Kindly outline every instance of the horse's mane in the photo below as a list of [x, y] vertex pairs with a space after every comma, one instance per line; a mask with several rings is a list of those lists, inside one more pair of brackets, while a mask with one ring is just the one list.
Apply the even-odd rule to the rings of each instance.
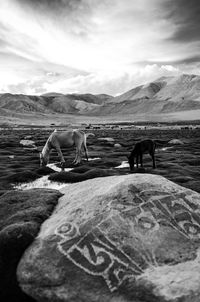
[[50, 139], [49, 141], [50, 136], [46, 142], [45, 146], [43, 147], [42, 152], [41, 152], [44, 159], [46, 159], [48, 157], [50, 150], [50, 145], [49, 147]]

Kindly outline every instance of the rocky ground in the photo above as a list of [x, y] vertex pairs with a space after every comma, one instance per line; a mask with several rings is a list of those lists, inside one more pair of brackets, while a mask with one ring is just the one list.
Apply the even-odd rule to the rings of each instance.
[[[45, 187], [59, 189], [68, 183], [69, 189], [64, 187], [65, 192], [69, 192], [71, 184], [88, 180], [93, 178], [120, 175], [131, 175], [127, 162], [127, 157], [130, 153], [135, 143], [142, 139], [149, 138], [161, 141], [156, 150], [156, 169], [152, 169], [152, 162], [149, 155], [144, 155], [144, 168], [134, 169], [132, 176], [140, 177], [137, 173], [145, 173], [146, 177], [152, 178], [151, 174], [161, 175], [184, 187], [200, 192], [200, 129], [191, 130], [187, 129], [181, 130], [99, 130], [93, 131], [94, 137], [88, 137], [87, 143], [89, 154], [89, 161], [84, 160], [80, 165], [75, 167], [71, 164], [75, 155], [74, 148], [62, 151], [66, 160], [64, 173], [60, 170], [57, 153], [53, 150], [50, 160], [50, 165], [45, 168], [39, 168], [39, 153], [42, 149], [51, 131], [43, 129], [34, 130], [30, 129], [7, 129], [1, 130], [0, 153], [1, 174], [0, 179], [0, 243], [1, 247], [0, 260], [0, 278], [1, 282], [0, 301], [32, 301], [32, 298], [28, 297], [19, 288], [16, 277], [17, 266], [24, 252], [37, 235], [43, 222], [50, 217], [61, 193], [55, 190], [36, 190], [23, 191], [16, 189]], [[107, 179], [99, 189], [104, 191], [107, 186]], [[88, 192], [93, 193], [92, 182]], [[196, 255], [197, 244], [194, 249]], [[145, 297], [140, 301], [147, 301]], [[165, 280], [163, 287], [165, 291]], [[100, 182], [104, 180], [99, 178]], [[198, 243], [195, 238], [195, 244]], [[96, 191], [98, 192], [98, 185]]]
[[[117, 168], [122, 162], [127, 161], [127, 156], [131, 151], [135, 143], [140, 140], [146, 138], [157, 139], [166, 142], [175, 139], [179, 139], [172, 144], [166, 143], [157, 146], [156, 157], [157, 168], [153, 171], [151, 159], [149, 155], [144, 155], [144, 164], [145, 170], [138, 169], [133, 172], [151, 173], [161, 175], [176, 183], [199, 192], [200, 192], [200, 129], [190, 130], [186, 129], [178, 130], [98, 130], [94, 131], [95, 137], [88, 137], [87, 143], [90, 159], [97, 158], [88, 162], [84, 160], [80, 166], [75, 167], [71, 164], [75, 155], [74, 148], [62, 151], [67, 162], [65, 167], [75, 168], [69, 172], [57, 173], [50, 169], [39, 169], [39, 153], [44, 145], [51, 131], [43, 129], [34, 130], [23, 129], [25, 130], [1, 130], [0, 149], [0, 163], [1, 167], [0, 186], [0, 193], [2, 194], [7, 190], [12, 190], [14, 184], [28, 182], [38, 179], [43, 175], [51, 175], [49, 179], [71, 183], [101, 176], [131, 173], [126, 165], [122, 169]], [[58, 162], [57, 152], [53, 151], [50, 160], [51, 163]]]
[[63, 196], [59, 200], [56, 210], [52, 214], [43, 224], [37, 237], [21, 258], [17, 271], [18, 280], [23, 291], [40, 302], [132, 302], [198, 302], [200, 295], [199, 279], [200, 275], [200, 216], [199, 193], [185, 188], [158, 175], [135, 173], [134, 174], [96, 178], [73, 184], [62, 189]]

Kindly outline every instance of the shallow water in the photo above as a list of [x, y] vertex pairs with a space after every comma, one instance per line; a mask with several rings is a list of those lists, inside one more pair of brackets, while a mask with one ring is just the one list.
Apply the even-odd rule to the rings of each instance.
[[[56, 167], [56, 163], [53, 163], [49, 164], [46, 166], [52, 169], [57, 172], [61, 172], [61, 168], [57, 166]], [[65, 167], [64, 172], [68, 172], [74, 169], [72, 168], [66, 168]]]
[[174, 147], [166, 147], [159, 149], [162, 151], [166, 151], [172, 149]]
[[129, 163], [126, 161], [122, 161], [121, 165], [120, 165], [114, 168], [128, 168], [129, 167]]
[[54, 189], [59, 190], [69, 184], [57, 182], [51, 181], [48, 179], [49, 175], [45, 175], [47, 176], [43, 176], [31, 182], [27, 183], [22, 183], [14, 186], [14, 189], [23, 190], [27, 190], [37, 188], [39, 188]]
[[[52, 169], [57, 172], [61, 172], [61, 168], [56, 165], [58, 163], [53, 163], [49, 164], [46, 166]], [[102, 159], [99, 157], [95, 157], [97, 158], [88, 158], [88, 161], [92, 161]], [[74, 169], [72, 168], [66, 168], [65, 167], [64, 172], [68, 172]]]
[[[45, 175], [47, 176], [43, 176], [31, 182], [27, 183], [23, 183], [16, 185], [12, 186], [15, 188], [13, 189], [26, 190], [36, 188], [56, 189], [59, 190], [69, 184], [52, 181], [51, 181], [48, 179], [49, 175]], [[47, 166], [52, 169], [56, 172], [61, 172], [61, 168], [56, 165], [58, 163], [50, 163], [52, 164], [48, 164]], [[68, 172], [74, 169], [72, 168], [66, 168], [65, 167], [64, 172]], [[91, 161], [101, 159], [99, 158], [90, 158], [87, 160]]]

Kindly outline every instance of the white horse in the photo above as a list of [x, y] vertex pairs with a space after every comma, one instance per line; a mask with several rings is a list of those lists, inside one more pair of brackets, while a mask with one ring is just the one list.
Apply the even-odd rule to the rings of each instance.
[[75, 164], [77, 164], [81, 162], [81, 152], [82, 144], [84, 149], [86, 158], [88, 161], [88, 153], [86, 144], [86, 140], [89, 135], [95, 136], [94, 135], [93, 133], [87, 133], [87, 134], [82, 131], [78, 130], [71, 130], [63, 132], [57, 132], [57, 130], [55, 130], [49, 137], [46, 142], [45, 146], [40, 154], [40, 166], [45, 166], [48, 164], [51, 150], [55, 148], [57, 152], [61, 162], [61, 166], [63, 170], [65, 160], [62, 153], [61, 148], [67, 148], [72, 147], [74, 144], [76, 148], [76, 154], [75, 158], [73, 162]]

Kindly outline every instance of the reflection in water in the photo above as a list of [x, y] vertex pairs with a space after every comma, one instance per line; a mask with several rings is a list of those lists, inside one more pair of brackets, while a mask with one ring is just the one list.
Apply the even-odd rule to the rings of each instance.
[[[69, 184], [52, 181], [48, 179], [49, 175], [45, 175], [47, 176], [43, 176], [33, 181], [28, 183], [23, 183], [12, 186], [16, 189], [22, 190], [26, 190], [36, 188], [56, 189], [59, 190]], [[50, 163], [52, 164], [48, 164], [47, 166], [52, 169], [56, 172], [61, 172], [61, 168], [57, 166], [57, 163]], [[68, 172], [74, 169], [72, 168], [66, 168], [65, 167], [64, 172]], [[89, 161], [97, 160], [101, 158], [89, 158]]]
[[166, 147], [159, 149], [162, 151], [166, 151], [172, 149], [174, 147]]
[[122, 161], [121, 165], [120, 165], [115, 168], [125, 168], [129, 167], [129, 163], [126, 161]]
[[69, 184], [63, 183], [52, 181], [51, 182], [48, 178], [49, 176], [47, 175], [45, 176], [43, 176], [40, 178], [28, 183], [22, 183], [14, 186], [15, 189], [23, 190], [27, 190], [37, 188], [55, 189], [59, 190]]
[[[56, 163], [53, 163], [49, 164], [46, 166], [52, 169], [57, 172], [61, 172], [61, 168], [56, 165]], [[66, 168], [65, 167], [64, 172], [68, 172], [74, 169], [72, 168]]]
[[[48, 164], [47, 166], [52, 169], [56, 171], [57, 172], [61, 172], [61, 168], [56, 165], [58, 163], [50, 163], [52, 164]], [[102, 159], [98, 157], [95, 158], [88, 158], [88, 161], [92, 161]], [[66, 168], [65, 167], [64, 172], [68, 172], [74, 169], [72, 168]]]

